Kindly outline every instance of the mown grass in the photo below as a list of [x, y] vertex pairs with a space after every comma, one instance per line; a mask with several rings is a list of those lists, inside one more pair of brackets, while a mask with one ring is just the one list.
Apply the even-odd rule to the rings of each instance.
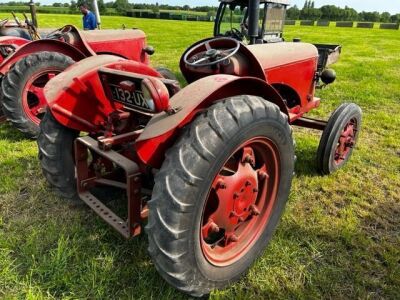
[[[320, 108], [311, 114], [326, 118], [334, 108], [344, 101], [352, 101], [360, 105], [364, 112], [364, 122], [358, 147], [349, 165], [335, 174], [324, 177], [316, 174], [314, 161], [320, 133], [296, 128], [297, 154], [296, 176], [285, 214], [269, 247], [241, 281], [225, 290], [211, 293], [211, 299], [284, 299], [288, 298], [313, 299], [327, 298], [334, 299], [400, 299], [400, 105], [400, 36], [398, 32], [370, 29], [287, 27], [286, 38], [301, 37], [305, 42], [336, 43], [343, 45], [342, 59], [335, 67], [338, 74], [338, 81], [330, 87], [318, 93], [324, 100]], [[9, 299], [25, 298], [30, 299], [119, 299], [186, 299], [185, 295], [175, 291], [159, 277], [146, 251], [147, 241], [145, 236], [127, 242], [86, 207], [74, 207], [49, 193], [39, 167], [35, 142], [26, 140], [15, 130], [8, 125], [0, 125], [0, 298]], [[104, 28], [119, 28], [123, 22], [127, 27], [141, 27], [148, 35], [150, 44], [154, 45], [157, 51], [153, 58], [153, 65], [165, 65], [178, 73], [178, 62], [180, 55], [188, 45], [211, 34], [212, 23], [149, 20], [115, 17], [103, 17]], [[80, 24], [80, 16], [40, 15], [39, 20], [43, 27], [56, 27], [66, 23]]]

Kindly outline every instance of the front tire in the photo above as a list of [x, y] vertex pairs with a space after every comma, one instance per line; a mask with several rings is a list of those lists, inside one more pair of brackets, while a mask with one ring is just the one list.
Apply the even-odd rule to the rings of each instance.
[[39, 124], [46, 110], [47, 104], [43, 91], [44, 86], [50, 79], [63, 71], [75, 62], [68, 56], [54, 52], [39, 52], [27, 56], [18, 61], [7, 73], [2, 81], [2, 104], [4, 113], [16, 128], [22, 132], [29, 138], [36, 138], [39, 133]]
[[286, 203], [290, 190], [294, 168], [294, 148], [291, 130], [286, 117], [276, 105], [254, 96], [237, 96], [222, 101], [212, 106], [189, 126], [174, 146], [167, 152], [165, 161], [160, 171], [156, 176], [152, 199], [149, 203], [149, 219], [147, 230], [149, 241], [149, 252], [158, 271], [165, 280], [178, 289], [194, 296], [201, 296], [215, 289], [223, 288], [239, 279], [261, 253], [268, 243], [277, 225]]
[[356, 145], [358, 138], [362, 120], [362, 112], [360, 107], [353, 103], [344, 103], [336, 109], [329, 119], [326, 127], [322, 134], [317, 152], [317, 167], [320, 173], [326, 175], [330, 174], [343, 167], [349, 160]]

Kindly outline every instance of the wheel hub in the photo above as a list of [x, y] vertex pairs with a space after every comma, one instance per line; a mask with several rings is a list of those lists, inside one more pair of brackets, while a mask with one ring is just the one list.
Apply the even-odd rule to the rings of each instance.
[[266, 146], [257, 141], [241, 147], [225, 164], [213, 181], [203, 217], [201, 233], [203, 251], [209, 261], [216, 265], [227, 264], [240, 258], [266, 225], [274, 199], [278, 178], [274, 175], [273, 181], [269, 180], [269, 172], [275, 173], [277, 169], [277, 154], [273, 151], [269, 140], [267, 150], [261, 148]]
[[42, 117], [46, 110], [47, 104], [44, 93], [44, 87], [47, 82], [61, 72], [59, 70], [51, 69], [47, 69], [39, 72], [31, 77], [27, 82], [23, 90], [22, 101], [23, 106], [25, 113], [30, 120], [36, 124], [39, 124]]
[[354, 120], [350, 120], [346, 125], [343, 130], [341, 134], [339, 139], [337, 148], [335, 152], [335, 156], [334, 159], [336, 164], [339, 164], [346, 160], [352, 148], [354, 147], [355, 143], [357, 129], [356, 128], [356, 121]]

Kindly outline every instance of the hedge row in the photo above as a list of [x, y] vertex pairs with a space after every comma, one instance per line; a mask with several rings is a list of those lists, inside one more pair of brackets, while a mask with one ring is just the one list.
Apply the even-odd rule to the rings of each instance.
[[[375, 23], [371, 22], [361, 22], [341, 21], [337, 21], [336, 23], [336, 27], [344, 27], [353, 28], [355, 22], [357, 28], [374, 28]], [[320, 20], [315, 23], [314, 21], [308, 20], [301, 20], [300, 23], [301, 26], [330, 26], [331, 21]], [[399, 30], [400, 28], [400, 24], [392, 23], [381, 23], [379, 26], [380, 29], [388, 29]], [[296, 21], [294, 20], [287, 20], [286, 19], [285, 24], [290, 26], [296, 25]]]
[[[42, 7], [38, 6], [40, 7], [36, 7], [36, 12], [42, 14], [80, 14], [79, 10], [77, 9], [73, 11], [72, 11], [67, 7]], [[0, 13], [9, 13], [11, 18], [11, 12], [15, 12], [17, 14], [25, 13], [29, 14], [30, 10], [28, 6], [6, 6], [0, 5]], [[103, 15], [110, 15], [114, 16], [119, 15], [115, 10], [116, 9], [107, 9], [106, 13], [103, 13]]]
[[127, 14], [128, 17], [143, 18], [157, 19], [176, 20], [198, 21], [214, 21], [214, 18], [212, 17], [196, 15], [180, 14], [173, 13], [167, 12], [154, 13], [147, 11], [128, 11]]

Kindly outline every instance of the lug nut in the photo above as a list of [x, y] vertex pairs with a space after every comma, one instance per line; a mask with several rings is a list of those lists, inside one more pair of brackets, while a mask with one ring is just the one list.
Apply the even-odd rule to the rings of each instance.
[[260, 215], [260, 211], [258, 209], [255, 205], [251, 205], [249, 209], [250, 209], [252, 215], [256, 216]]
[[269, 177], [269, 175], [264, 171], [259, 171], [258, 174], [261, 180], [262, 179], [266, 179], [264, 178], [268, 179]]
[[210, 224], [209, 230], [214, 233], [218, 233], [220, 230], [219, 226], [213, 222]]
[[227, 187], [225, 182], [221, 179], [219, 180], [218, 180], [217, 184], [216, 188], [217, 186], [217, 189], [226, 189]]
[[235, 234], [231, 234], [228, 239], [230, 242], [238, 242], [239, 239], [238, 238]]
[[252, 159], [251, 155], [247, 154], [245, 157], [244, 161], [247, 163], [251, 163], [252, 164], [253, 163], [253, 159]]

